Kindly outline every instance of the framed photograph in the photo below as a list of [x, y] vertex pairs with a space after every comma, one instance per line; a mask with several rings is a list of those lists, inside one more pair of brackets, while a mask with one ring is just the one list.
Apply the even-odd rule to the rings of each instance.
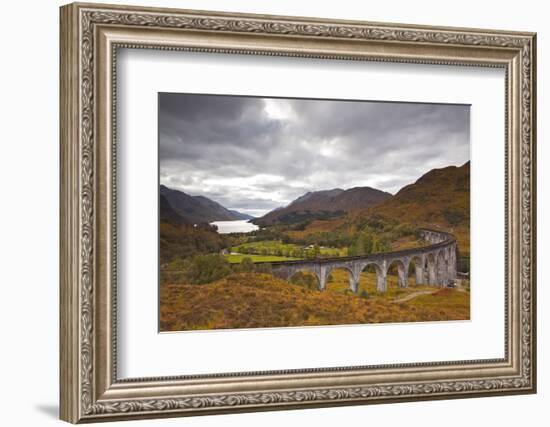
[[436, 27], [74, 3], [61, 8], [61, 215], [60, 352], [61, 418], [71, 423], [298, 408], [529, 393], [536, 392], [536, 330], [535, 33]]

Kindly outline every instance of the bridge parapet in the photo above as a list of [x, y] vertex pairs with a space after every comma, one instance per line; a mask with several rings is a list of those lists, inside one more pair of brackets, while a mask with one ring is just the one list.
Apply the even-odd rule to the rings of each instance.
[[344, 269], [349, 273], [349, 287], [354, 292], [358, 291], [361, 272], [369, 266], [373, 266], [377, 275], [377, 290], [384, 293], [387, 289], [387, 276], [389, 268], [393, 265], [397, 265], [398, 281], [398, 286], [407, 288], [409, 267], [413, 263], [415, 270], [415, 284], [427, 284], [437, 286], [445, 286], [456, 279], [457, 269], [456, 240], [452, 234], [440, 231], [427, 229], [417, 229], [418, 236], [430, 243], [430, 245], [416, 248], [397, 251], [371, 254], [363, 256], [328, 258], [320, 258], [301, 260], [270, 262], [274, 274], [285, 280], [290, 280], [293, 275], [300, 271], [313, 273], [317, 279], [319, 290], [325, 290], [331, 270]]

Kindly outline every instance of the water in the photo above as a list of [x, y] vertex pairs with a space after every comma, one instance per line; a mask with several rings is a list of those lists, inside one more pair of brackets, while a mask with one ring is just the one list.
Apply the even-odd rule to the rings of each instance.
[[258, 229], [258, 226], [245, 220], [235, 220], [233, 221], [218, 221], [210, 223], [218, 227], [218, 233], [222, 234], [235, 233], [245, 233], [254, 231]]

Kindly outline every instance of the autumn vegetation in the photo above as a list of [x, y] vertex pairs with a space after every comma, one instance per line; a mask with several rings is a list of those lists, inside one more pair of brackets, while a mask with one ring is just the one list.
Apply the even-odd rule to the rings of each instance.
[[470, 310], [469, 280], [463, 279], [460, 287], [450, 288], [416, 285], [413, 272], [409, 271], [409, 287], [398, 289], [396, 271], [390, 269], [388, 277], [388, 292], [377, 293], [375, 272], [362, 272], [358, 293], [352, 293], [349, 289], [347, 272], [340, 270], [333, 271], [325, 291], [319, 291], [316, 278], [310, 274], [298, 273], [287, 282], [279, 279], [271, 274], [269, 262], [285, 260], [359, 255], [418, 247], [428, 243], [417, 238], [416, 229], [424, 227], [450, 232], [458, 239], [460, 271], [469, 273], [470, 237], [470, 206], [469, 163], [462, 166], [432, 170], [394, 195], [369, 208], [347, 211], [336, 210], [328, 212], [288, 212], [281, 216], [285, 221], [270, 221], [269, 225], [254, 232], [228, 235], [219, 234], [214, 226], [207, 224], [176, 223], [168, 217], [160, 223], [160, 327], [162, 331], [293, 326], [453, 320], [469, 320]]
[[[383, 295], [375, 292], [374, 275], [365, 272], [359, 293], [355, 294], [346, 289], [347, 276], [345, 272], [335, 271], [326, 291], [321, 292], [308, 284], [305, 273], [300, 280], [290, 283], [279, 279], [267, 273], [248, 272], [234, 273], [207, 285], [176, 284], [162, 285], [160, 290], [161, 308], [160, 330], [165, 331], [296, 326], [316, 326], [327, 325], [450, 320], [465, 320], [469, 318], [469, 293], [463, 290], [422, 286], [398, 289], [395, 280], [390, 280], [388, 293]], [[407, 301], [399, 302], [399, 298], [422, 291], [430, 293], [421, 294]]]

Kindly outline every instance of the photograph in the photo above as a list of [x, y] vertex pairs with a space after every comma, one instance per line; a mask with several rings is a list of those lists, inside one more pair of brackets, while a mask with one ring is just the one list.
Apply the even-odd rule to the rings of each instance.
[[470, 105], [337, 99], [325, 99], [158, 92], [159, 211], [159, 332], [445, 321], [470, 320]]

